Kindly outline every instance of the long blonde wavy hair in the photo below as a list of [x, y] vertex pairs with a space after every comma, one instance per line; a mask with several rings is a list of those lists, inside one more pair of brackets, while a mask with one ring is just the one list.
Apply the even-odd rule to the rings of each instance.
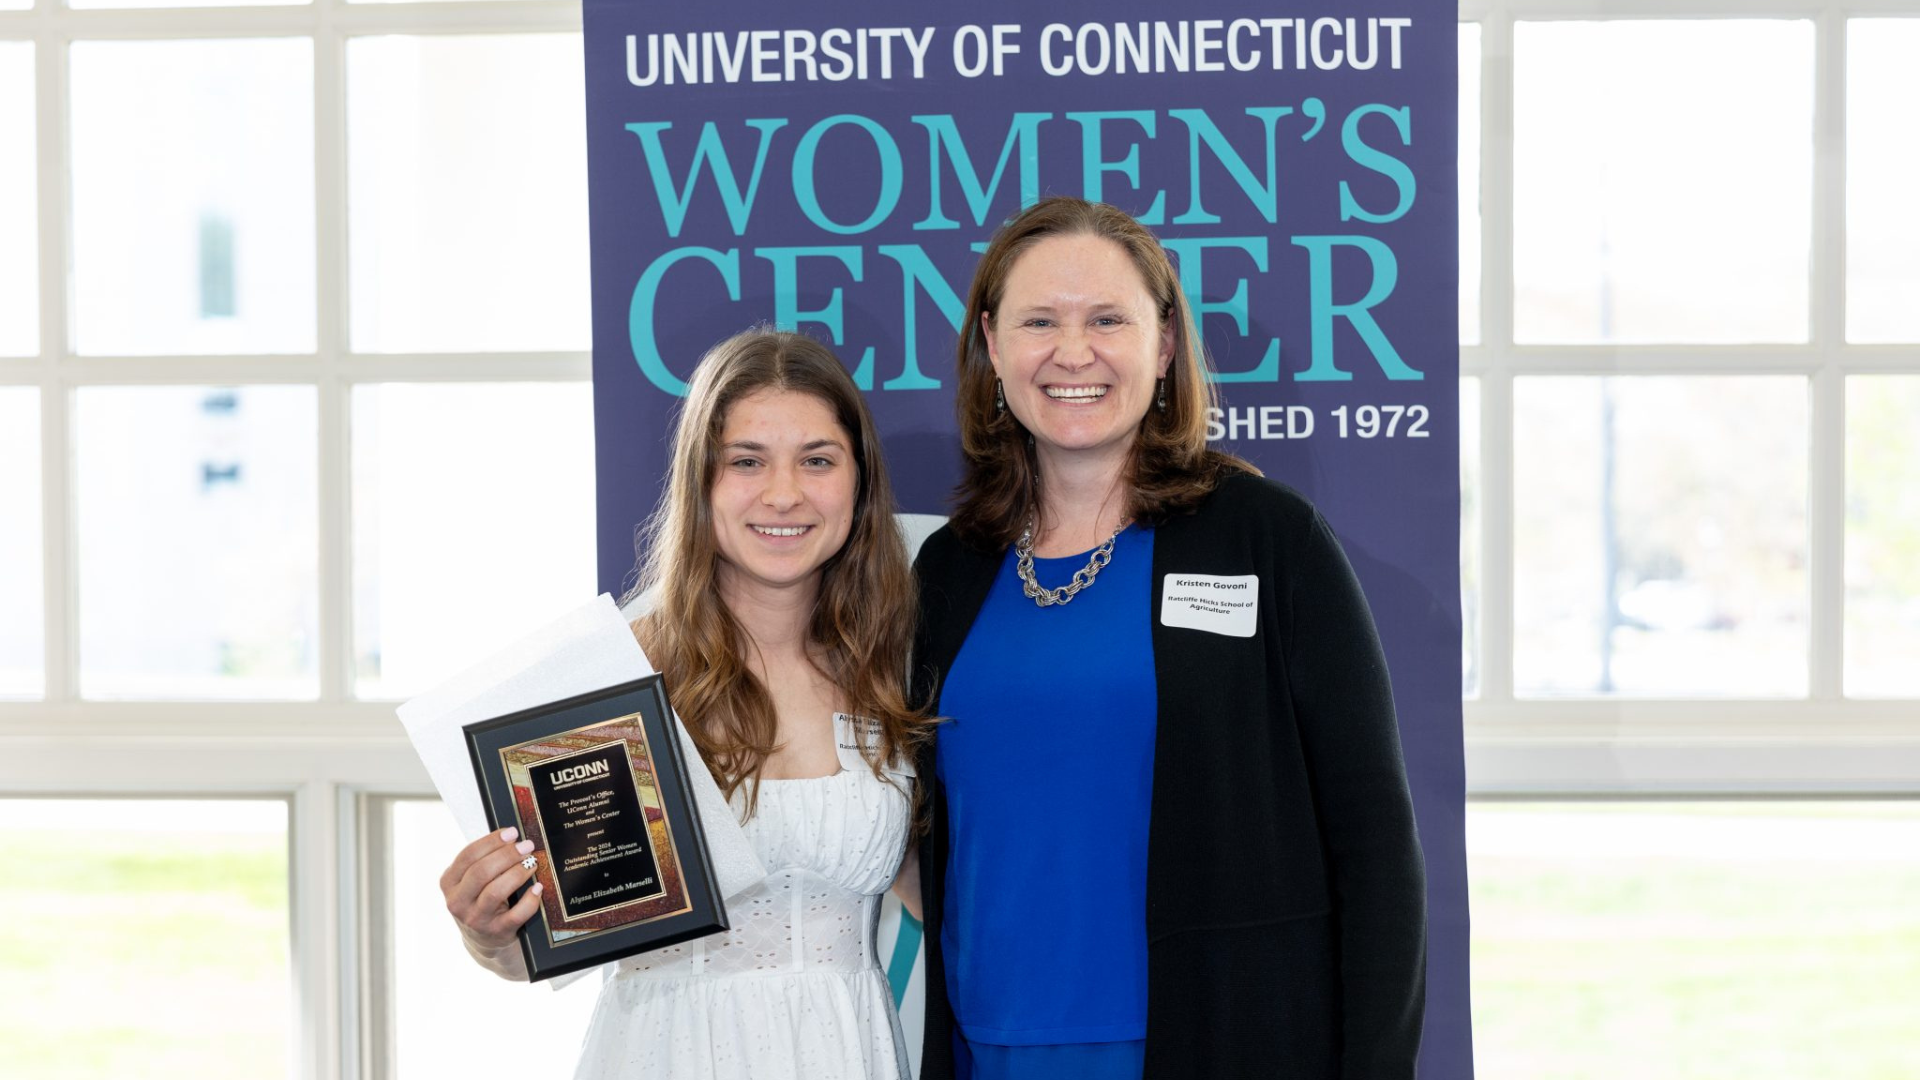
[[878, 723], [879, 737], [867, 764], [884, 780], [886, 764], [911, 757], [931, 722], [907, 704], [903, 684], [917, 609], [916, 594], [876, 428], [856, 386], [838, 358], [820, 342], [796, 333], [757, 328], [730, 337], [711, 348], [698, 364], [676, 426], [666, 491], [641, 533], [640, 575], [633, 595], [653, 591], [653, 607], [633, 624], [636, 635], [665, 680], [668, 693], [713, 776], [729, 798], [747, 784], [747, 812], [753, 813], [765, 760], [778, 749], [774, 701], [746, 658], [753, 643], [718, 593], [719, 555], [709, 497], [721, 462], [721, 437], [731, 406], [764, 388], [808, 394], [824, 402], [849, 437], [857, 475], [855, 510], [846, 543], [825, 565], [806, 634], [813, 664], [840, 692], [847, 712]]

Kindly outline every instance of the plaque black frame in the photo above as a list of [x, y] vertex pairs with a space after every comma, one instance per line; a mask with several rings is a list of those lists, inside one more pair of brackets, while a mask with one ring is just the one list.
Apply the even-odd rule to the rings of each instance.
[[557, 870], [551, 866], [539, 823], [522, 821], [502, 751], [636, 716], [645, 735], [653, 780], [689, 907], [685, 910], [610, 929], [598, 929], [575, 940], [554, 941], [549, 933], [545, 903], [517, 933], [530, 981], [539, 981], [729, 929], [728, 922], [688, 779], [688, 766], [660, 675], [655, 675], [463, 727], [490, 828], [495, 832], [511, 823], [536, 842], [550, 892]]

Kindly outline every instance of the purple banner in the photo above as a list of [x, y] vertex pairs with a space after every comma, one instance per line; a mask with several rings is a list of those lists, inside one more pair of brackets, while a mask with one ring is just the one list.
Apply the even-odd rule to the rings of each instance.
[[585, 0], [594, 321], [600, 587], [618, 592], [634, 567], [634, 533], [661, 491], [672, 414], [698, 356], [719, 338], [764, 321], [830, 341], [869, 394], [905, 510], [943, 514], [959, 468], [951, 399], [956, 331], [974, 262], [997, 224], [1043, 195], [1059, 192], [1117, 204], [1150, 225], [1174, 255], [1223, 385], [1215, 441], [1310, 496], [1337, 530], [1364, 584], [1389, 656], [1428, 868], [1430, 977], [1422, 1077], [1471, 1077], [1460, 691], [1455, 9], [1449, 4], [1185, 4], [1180, 19], [1140, 0], [1034, 6], [991, 0], [966, 7], [848, 1], [816, 13], [781, 4], [681, 5]]

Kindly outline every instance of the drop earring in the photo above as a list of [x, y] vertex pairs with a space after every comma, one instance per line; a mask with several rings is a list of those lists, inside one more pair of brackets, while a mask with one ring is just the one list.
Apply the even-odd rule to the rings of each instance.
[[1157, 407], [1159, 412], [1165, 413], [1167, 409], [1166, 386], [1166, 377], [1161, 377], [1158, 381], [1158, 390]]
[[1006, 404], [1001, 380], [996, 379], [995, 384], [995, 412], [996, 416], [1003, 415], [1006, 411]]

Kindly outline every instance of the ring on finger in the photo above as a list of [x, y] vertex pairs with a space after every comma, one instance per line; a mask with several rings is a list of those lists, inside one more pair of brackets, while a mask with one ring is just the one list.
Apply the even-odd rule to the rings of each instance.
[[521, 865], [528, 870], [532, 870], [536, 868], [538, 860], [534, 855], [529, 855], [521, 861]]

